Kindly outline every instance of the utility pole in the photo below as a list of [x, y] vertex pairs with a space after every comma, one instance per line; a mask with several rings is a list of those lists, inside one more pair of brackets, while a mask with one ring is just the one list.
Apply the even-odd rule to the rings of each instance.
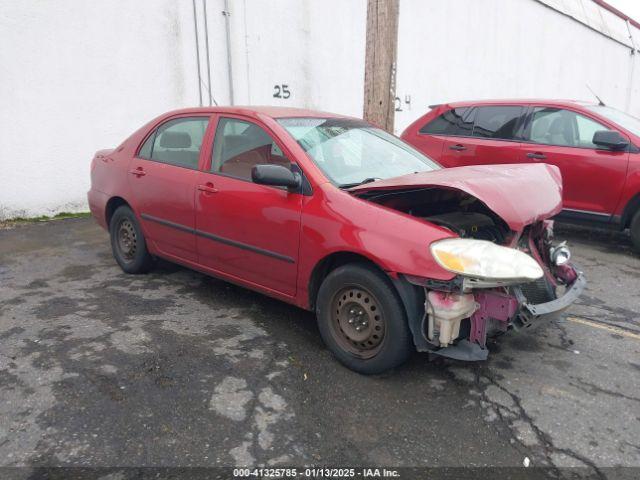
[[394, 126], [395, 100], [395, 82], [398, 34], [399, 0], [368, 0], [367, 13], [364, 96], [364, 119], [392, 133]]

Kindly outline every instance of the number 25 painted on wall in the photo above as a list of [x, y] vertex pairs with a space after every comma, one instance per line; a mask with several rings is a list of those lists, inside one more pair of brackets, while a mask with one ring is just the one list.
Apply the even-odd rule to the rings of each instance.
[[281, 84], [283, 85], [276, 85], [274, 86], [274, 90], [273, 97], [276, 98], [288, 99], [291, 95], [290, 91], [289, 90], [289, 86], [285, 84]]

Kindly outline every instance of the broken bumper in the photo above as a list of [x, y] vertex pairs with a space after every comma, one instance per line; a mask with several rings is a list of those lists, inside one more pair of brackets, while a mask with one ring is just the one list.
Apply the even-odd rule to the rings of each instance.
[[554, 317], [575, 302], [585, 288], [587, 282], [582, 272], [577, 272], [577, 276], [574, 282], [562, 296], [554, 300], [543, 303], [534, 304], [529, 302], [523, 293], [520, 287], [513, 288], [513, 291], [521, 307], [520, 315], [517, 318], [522, 322], [522, 326], [526, 326], [532, 321], [542, 318], [549, 318]]
[[488, 353], [486, 346], [486, 338], [490, 334], [489, 325], [493, 326], [493, 333], [506, 332], [510, 327], [516, 329], [530, 326], [544, 319], [552, 319], [576, 301], [586, 286], [586, 280], [582, 272], [575, 271], [576, 277], [574, 281], [561, 296], [552, 300], [540, 303], [534, 303], [526, 296], [521, 287], [512, 287], [512, 295], [502, 294], [490, 291], [476, 291], [475, 296], [478, 308], [470, 319], [471, 327], [469, 338], [460, 340], [454, 344], [429, 352], [436, 355], [464, 361], [477, 361], [486, 360]]

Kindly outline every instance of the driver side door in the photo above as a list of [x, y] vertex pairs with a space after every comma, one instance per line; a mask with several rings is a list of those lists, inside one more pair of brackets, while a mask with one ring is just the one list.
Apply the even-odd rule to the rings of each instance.
[[615, 151], [599, 147], [592, 143], [594, 132], [610, 129], [596, 120], [568, 109], [536, 107], [530, 112], [525, 133], [525, 140], [521, 148], [521, 161], [531, 163], [545, 163], [556, 165], [561, 171], [563, 182], [563, 214], [578, 218], [607, 222], [616, 208], [626, 176], [629, 153], [625, 151]]
[[199, 172], [195, 195], [198, 262], [228, 278], [279, 296], [291, 297], [295, 295], [300, 234], [300, 223], [303, 195], [278, 187], [255, 184], [251, 178], [251, 167], [260, 164], [275, 164], [292, 168], [291, 156], [265, 127], [243, 117], [232, 115], [218, 117], [211, 159], [206, 170]]

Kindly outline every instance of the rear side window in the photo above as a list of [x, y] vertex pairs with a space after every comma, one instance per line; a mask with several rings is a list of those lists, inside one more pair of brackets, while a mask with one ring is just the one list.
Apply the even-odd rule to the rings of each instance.
[[520, 120], [524, 108], [517, 106], [485, 106], [478, 107], [472, 136], [485, 138], [510, 140], [515, 138], [515, 132]]
[[211, 171], [237, 178], [252, 181], [251, 173], [253, 166], [260, 164], [267, 164], [280, 165], [290, 169], [291, 163], [269, 134], [259, 126], [250, 122], [229, 118], [221, 118], [218, 123], [215, 136]]
[[422, 134], [451, 135], [470, 135], [473, 127], [473, 113], [476, 110], [468, 107], [462, 107], [449, 110], [444, 113], [435, 119], [424, 125], [418, 132]]
[[191, 169], [197, 169], [200, 152], [208, 123], [208, 117], [190, 117], [171, 120], [161, 125], [145, 142], [138, 153], [139, 157]]

